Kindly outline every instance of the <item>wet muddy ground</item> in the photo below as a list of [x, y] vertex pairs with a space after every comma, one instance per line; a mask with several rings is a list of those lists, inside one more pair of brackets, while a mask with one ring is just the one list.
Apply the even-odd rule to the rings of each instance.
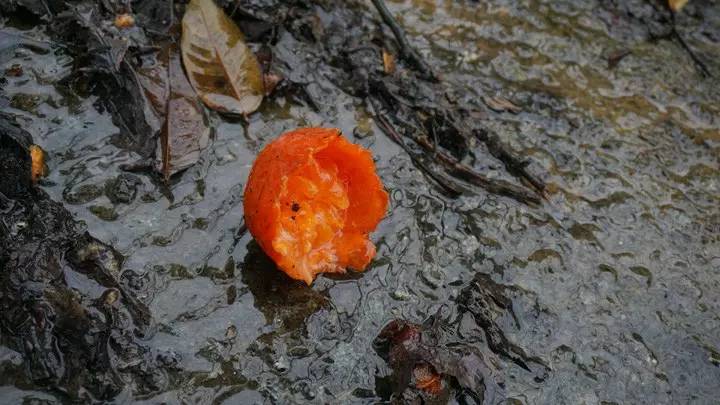
[[[512, 404], [715, 403], [720, 396], [720, 60], [720, 5], [715, 1], [692, 0], [677, 18], [678, 31], [713, 75], [706, 78], [676, 40], [647, 40], [670, 29], [663, 10], [645, 2], [412, 0], [387, 2], [423, 58], [469, 103], [485, 110], [483, 99], [503, 97], [522, 109], [519, 113], [487, 111], [481, 122], [530, 163], [529, 168], [547, 183], [547, 199], [535, 207], [482, 191], [449, 197], [377, 125], [366, 102], [333, 80], [331, 64], [310, 68], [281, 67], [289, 81], [303, 83], [313, 103], [281, 92], [267, 99], [247, 123], [211, 114], [214, 137], [197, 164], [165, 184], [155, 175], [120, 170], [141, 157], [117, 141], [120, 130], [98, 96], [69, 94], [62, 80], [73, 68], [73, 56], [47, 32], [46, 24], [25, 24], [21, 18], [0, 18], [3, 41], [25, 41], [24, 46], [5, 46], [0, 54], [5, 109], [48, 153], [49, 176], [38, 185], [73, 215], [91, 235], [123, 255], [117, 278], [123, 292], [148, 307], [150, 326], [130, 338], [141, 356], [121, 355], [109, 359], [116, 379], [105, 399], [175, 403], [376, 403], [391, 399], [393, 368], [372, 343], [386, 324], [397, 319], [421, 324], [434, 316], [455, 318], [455, 329], [441, 337], [442, 346], [473, 345], [497, 363], [485, 378], [500, 383], [502, 394]], [[276, 270], [248, 234], [238, 234], [242, 219], [242, 193], [251, 163], [264, 144], [286, 130], [308, 125], [338, 127], [355, 142], [371, 149], [391, 199], [391, 209], [373, 237], [379, 252], [365, 273], [318, 278], [311, 287], [290, 280]], [[0, 350], [0, 398], [9, 403], [35, 399], [51, 403], [101, 397], [89, 377], [79, 383], [36, 381], [27, 370], [31, 365], [3, 328]], [[301, 38], [281, 29], [274, 50], [279, 59], [299, 64], [314, 60]], [[65, 272], [66, 286], [95, 300], [106, 288], [82, 273]], [[339, 5], [310, 6], [326, 35], [332, 35]], [[479, 153], [473, 167], [492, 178], [508, 178], [500, 162]], [[473, 297], [495, 296], [494, 290], [510, 301], [495, 298], [485, 318], [472, 311]], [[497, 350], [487, 332], [495, 324], [516, 352]], [[346, 5], [356, 14], [380, 24], [374, 9], [363, 2]], [[620, 51], [631, 51], [611, 69], [607, 59]]]

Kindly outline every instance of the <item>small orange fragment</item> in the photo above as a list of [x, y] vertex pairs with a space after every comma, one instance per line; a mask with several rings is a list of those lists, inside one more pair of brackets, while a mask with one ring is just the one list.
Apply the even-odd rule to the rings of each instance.
[[244, 194], [244, 215], [247, 228], [261, 247], [287, 275], [310, 285], [318, 273], [343, 273], [348, 268], [363, 271], [377, 252], [368, 237], [383, 217], [388, 206], [388, 197], [378, 176], [370, 152], [360, 146], [348, 142], [337, 128], [304, 128], [285, 133], [266, 146], [259, 154], [251, 170]]
[[45, 162], [45, 152], [40, 146], [32, 144], [29, 148], [30, 155], [31, 159], [31, 177], [33, 182], [37, 182], [40, 177], [46, 177], [48, 170], [47, 166]]
[[135, 19], [132, 15], [127, 13], [123, 13], [116, 16], [114, 23], [115, 26], [120, 29], [133, 27], [135, 23]]
[[417, 388], [429, 394], [436, 395], [442, 391], [442, 376], [436, 372], [434, 367], [431, 365], [426, 363], [422, 363], [413, 368], [413, 375], [415, 379], [415, 384]]
[[384, 70], [385, 73], [389, 75], [393, 74], [395, 72], [396, 66], [395, 59], [393, 55], [388, 51], [384, 49], [382, 51], [382, 55]]
[[688, 2], [688, 0], [668, 0], [669, 7], [671, 8], [673, 12], [679, 12]]

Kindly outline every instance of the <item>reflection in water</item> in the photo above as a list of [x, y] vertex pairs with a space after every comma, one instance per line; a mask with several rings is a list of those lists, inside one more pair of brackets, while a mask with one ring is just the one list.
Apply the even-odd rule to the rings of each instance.
[[294, 330], [302, 326], [308, 317], [328, 305], [328, 297], [303, 283], [303, 282], [291, 279], [283, 272], [279, 270], [273, 262], [262, 250], [253, 239], [247, 246], [247, 253], [241, 266], [241, 279], [247, 286], [254, 298], [254, 306], [263, 313], [268, 324], [274, 324], [280, 334], [284, 331]]

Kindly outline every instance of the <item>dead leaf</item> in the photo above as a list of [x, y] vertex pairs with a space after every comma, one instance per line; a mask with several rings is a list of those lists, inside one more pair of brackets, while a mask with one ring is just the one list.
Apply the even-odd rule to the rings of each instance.
[[45, 161], [45, 152], [40, 146], [32, 144], [29, 148], [31, 159], [31, 177], [33, 182], [37, 182], [39, 178], [47, 176], [48, 172], [48, 168]]
[[108, 51], [110, 55], [110, 59], [113, 61], [116, 71], [119, 71], [124, 60], [126, 54], [129, 48], [129, 43], [127, 38], [111, 38], [107, 41], [110, 46]]
[[13, 65], [5, 70], [5, 76], [10, 77], [19, 77], [23, 75], [24, 71], [23, 72], [23, 67], [19, 64], [13, 64]]
[[393, 55], [389, 52], [383, 48], [382, 52], [384, 71], [385, 73], [390, 75], [394, 73], [396, 68], [395, 59]]
[[271, 94], [275, 88], [284, 78], [280, 75], [276, 73], [271, 72], [267, 73], [263, 73], [263, 83], [265, 91], [265, 96]]
[[505, 399], [503, 374], [494, 356], [489, 352], [484, 353], [480, 350], [470, 346], [453, 344], [452, 349], [437, 339], [442, 337], [447, 325], [444, 321], [420, 324], [416, 324], [405, 320], [397, 319], [387, 324], [380, 332], [373, 342], [376, 351], [388, 364], [393, 372], [393, 390], [401, 395], [414, 385], [416, 389], [439, 399], [448, 393], [449, 379], [454, 379], [460, 386], [475, 392], [483, 392], [487, 403], [501, 403], [500, 399]]
[[171, 45], [158, 56], [159, 63], [150, 67], [138, 71], [139, 80], [156, 114], [162, 123], [160, 135], [157, 143], [155, 168], [167, 180], [174, 174], [191, 166], [199, 160], [200, 152], [207, 146], [209, 138], [209, 129], [205, 121], [202, 109], [192, 88], [183, 71], [179, 52], [175, 45]]
[[182, 36], [181, 45], [183, 62], [191, 83], [198, 95], [208, 107], [218, 111], [237, 114], [250, 114], [258, 108], [263, 98], [264, 88], [260, 67], [252, 51], [246, 46], [243, 35], [235, 23], [211, 0], [191, 0], [187, 7], [182, 22]]
[[515, 114], [521, 112], [522, 108], [514, 104], [508, 100], [499, 96], [491, 98], [489, 97], [484, 97], [483, 100], [488, 107], [492, 110], [498, 112], [502, 112], [507, 111]]
[[669, 7], [671, 8], [673, 12], [677, 12], [681, 10], [688, 2], [690, 0], [668, 0]]

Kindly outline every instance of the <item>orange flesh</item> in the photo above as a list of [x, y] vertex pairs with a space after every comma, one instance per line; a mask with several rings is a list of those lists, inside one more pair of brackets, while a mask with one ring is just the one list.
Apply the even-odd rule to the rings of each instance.
[[375, 255], [375, 248], [368, 238], [368, 233], [374, 229], [386, 211], [388, 198], [377, 175], [369, 152], [346, 141], [336, 129], [308, 128], [287, 133], [274, 141], [261, 152], [253, 166], [245, 192], [245, 217], [248, 228], [265, 252], [275, 261], [279, 268], [292, 277], [310, 284], [319, 272], [344, 272], [346, 268], [363, 270]]
[[47, 174], [47, 168], [45, 162], [45, 155], [43, 150], [37, 145], [31, 145], [29, 148], [31, 159], [31, 177], [33, 182], [37, 182], [41, 177], [45, 177]]

